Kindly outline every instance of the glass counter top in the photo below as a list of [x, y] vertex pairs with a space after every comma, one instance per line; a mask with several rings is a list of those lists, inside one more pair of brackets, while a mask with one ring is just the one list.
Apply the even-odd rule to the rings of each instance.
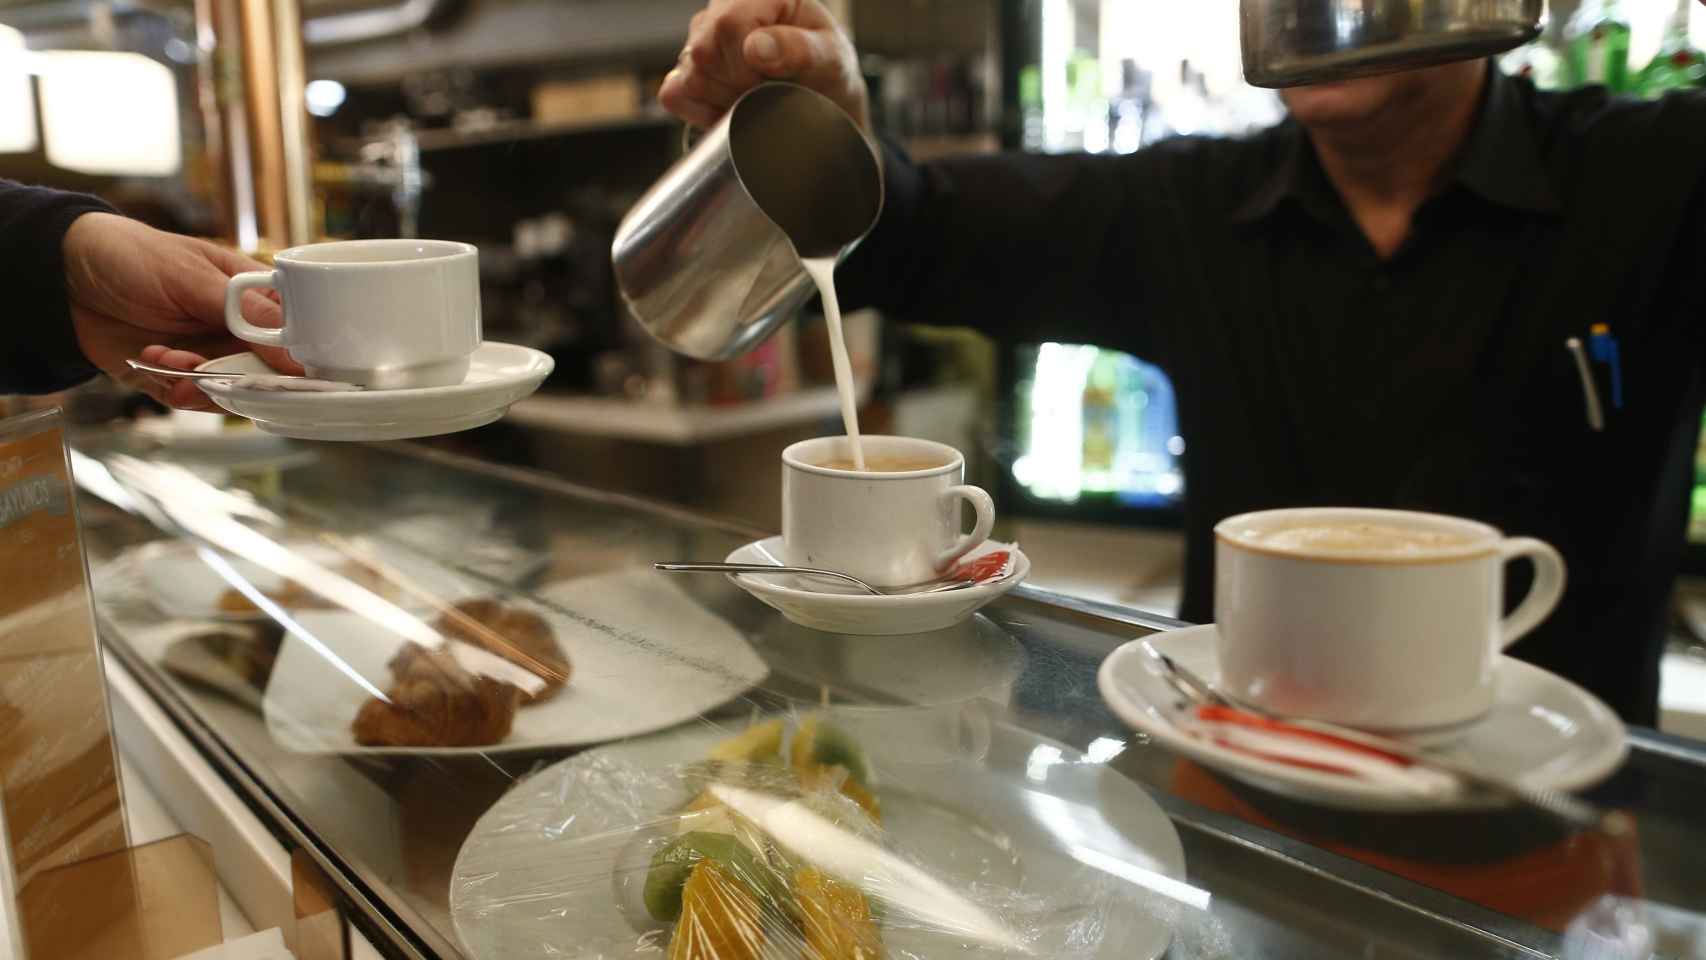
[[76, 463], [102, 637], [268, 824], [327, 868], [366, 935], [391, 956], [456, 958], [681, 956], [896, 957], [1367, 957], [1706, 956], [1705, 753], [1700, 744], [1631, 729], [1627, 758], [1585, 797], [1633, 816], [1635, 834], [1622, 840], [1569, 831], [1528, 807], [1386, 811], [1328, 805], [1235, 780], [1174, 753], [1119, 721], [1098, 692], [1098, 667], [1122, 643], [1184, 626], [1165, 619], [1021, 587], [956, 628], [908, 637], [849, 637], [799, 628], [719, 575], [671, 579], [649, 569], [654, 560], [717, 560], [767, 532], [409, 445], [299, 444], [264, 438], [173, 449], [117, 432], [78, 437]]

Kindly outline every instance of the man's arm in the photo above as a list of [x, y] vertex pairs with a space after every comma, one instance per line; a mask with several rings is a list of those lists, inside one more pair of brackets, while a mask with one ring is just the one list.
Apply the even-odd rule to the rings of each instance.
[[66, 233], [77, 218], [89, 212], [110, 212], [110, 207], [94, 197], [24, 186], [0, 179], [0, 296], [4, 296], [6, 322], [0, 336], [0, 393], [46, 393], [68, 388], [90, 379], [98, 373], [79, 349], [69, 310], [64, 267], [63, 246]]
[[1154, 181], [1170, 158], [1161, 154], [1138, 157], [1003, 155], [956, 158], [917, 166], [890, 148], [886, 160], [887, 194], [880, 224], [837, 273], [845, 305], [874, 307], [915, 322], [971, 326], [997, 337], [1045, 336], [1057, 340], [1110, 343], [1135, 350], [1133, 326], [1120, 320], [1142, 310], [1143, 286], [1132, 276], [1142, 262], [1134, 243], [1139, 225], [1127, 192], [1135, 183]]
[[[78, 385], [101, 371], [170, 405], [194, 409], [212, 409], [207, 397], [188, 381], [165, 381], [134, 373], [125, 366], [128, 358], [188, 369], [207, 359], [248, 349], [225, 329], [224, 300], [228, 277], [263, 266], [235, 251], [202, 240], [163, 232], [117, 215], [97, 198], [0, 181], [0, 316], [7, 323], [0, 335], [0, 393], [48, 393]], [[280, 325], [279, 304], [253, 290], [242, 301], [245, 317], [264, 326]], [[282, 349], [258, 348], [254, 351], [283, 373], [301, 373], [301, 369]]]

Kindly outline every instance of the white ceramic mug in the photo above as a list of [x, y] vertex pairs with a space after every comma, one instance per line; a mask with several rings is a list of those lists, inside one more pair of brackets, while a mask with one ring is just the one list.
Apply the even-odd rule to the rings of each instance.
[[[890, 473], [862, 472], [832, 468], [822, 464], [850, 456], [846, 437], [826, 437], [794, 443], [783, 452], [783, 529], [785, 562], [790, 565], [814, 567], [845, 573], [877, 586], [899, 586], [933, 579], [988, 538], [995, 519], [994, 502], [983, 489], [963, 484], [965, 460], [958, 450], [943, 444], [913, 438], [864, 436], [862, 449], [868, 461], [894, 457], [932, 462], [929, 468]], [[962, 534], [961, 503], [969, 503], [977, 513], [973, 531]]]
[[[1565, 585], [1565, 566], [1556, 549], [1531, 538], [1506, 538], [1495, 528], [1468, 520], [1415, 512], [1344, 508], [1310, 508], [1259, 512], [1230, 517], [1216, 526], [1215, 608], [1219, 639], [1220, 680], [1236, 695], [1277, 712], [1372, 729], [1402, 731], [1451, 726], [1473, 720], [1491, 708], [1495, 695], [1495, 668], [1501, 651], [1540, 624], [1557, 605]], [[1279, 530], [1301, 534], [1348, 525], [1372, 530], [1375, 541], [1394, 529], [1420, 540], [1398, 549], [1376, 544], [1274, 541]], [[1504, 566], [1521, 557], [1535, 566], [1534, 584], [1517, 610], [1504, 617]]]
[[[376, 389], [448, 386], [462, 383], [482, 336], [477, 248], [469, 244], [432, 240], [387, 239], [332, 242], [295, 247], [274, 255], [274, 270], [243, 273], [229, 279], [225, 304], [227, 324], [234, 335], [249, 342], [286, 349], [312, 377], [358, 384]], [[276, 287], [283, 301], [284, 323], [280, 329], [260, 328], [242, 318], [239, 305], [245, 290]]]

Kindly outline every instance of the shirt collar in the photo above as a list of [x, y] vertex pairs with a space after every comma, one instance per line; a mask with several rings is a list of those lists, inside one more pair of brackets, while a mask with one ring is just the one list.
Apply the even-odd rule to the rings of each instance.
[[[1529, 112], [1525, 109], [1519, 84], [1488, 63], [1488, 82], [1477, 124], [1453, 165], [1447, 179], [1492, 202], [1510, 208], [1545, 213], [1555, 213], [1561, 208], [1541, 159]], [[1273, 133], [1278, 139], [1274, 168], [1232, 213], [1236, 222], [1253, 222], [1269, 216], [1289, 197], [1309, 209], [1338, 203], [1336, 193], [1320, 167], [1307, 134], [1296, 121], [1287, 119]]]
[[1316, 164], [1306, 136], [1296, 121], [1288, 117], [1272, 133], [1279, 143], [1272, 167], [1250, 195], [1233, 210], [1233, 219], [1237, 222], [1253, 222], [1265, 218], [1276, 210], [1285, 198], [1301, 195], [1304, 191], [1303, 171]]
[[1555, 213], [1562, 209], [1542, 161], [1532, 113], [1524, 103], [1521, 85], [1489, 62], [1489, 79], [1480, 118], [1453, 170], [1452, 179], [1494, 204], [1532, 212]]

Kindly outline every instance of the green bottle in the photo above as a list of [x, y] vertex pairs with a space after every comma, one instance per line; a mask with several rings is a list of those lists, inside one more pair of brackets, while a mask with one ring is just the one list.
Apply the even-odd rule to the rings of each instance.
[[1656, 100], [1670, 90], [1706, 87], [1706, 55], [1692, 45], [1689, 32], [1690, 12], [1693, 0], [1678, 0], [1677, 8], [1669, 20], [1660, 50], [1651, 63], [1642, 70], [1635, 83], [1635, 90], [1640, 96]]
[[1622, 12], [1619, 0], [1584, 0], [1566, 29], [1566, 75], [1570, 86], [1602, 85], [1614, 93], [1628, 90], [1628, 54], [1631, 32], [1629, 22]]
[[1042, 152], [1047, 147], [1042, 75], [1040, 66], [1034, 64], [1026, 66], [1021, 70], [1018, 81], [1018, 87], [1021, 116], [1021, 147], [1028, 152]]

